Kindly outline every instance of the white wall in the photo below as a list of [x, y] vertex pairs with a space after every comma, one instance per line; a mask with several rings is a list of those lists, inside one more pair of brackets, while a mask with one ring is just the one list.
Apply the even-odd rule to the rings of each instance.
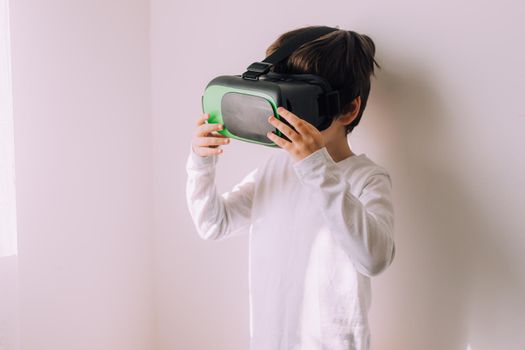
[[19, 328], [18, 287], [18, 280], [17, 257], [15, 254], [10, 256], [0, 256], [0, 349], [5, 350], [12, 350], [19, 349]]
[[11, 2], [13, 82], [19, 251], [20, 350], [101, 349], [152, 349], [154, 323], [151, 269], [152, 200], [151, 185], [151, 130], [149, 88], [149, 4], [147, 0], [47, 1], [20, 0]]
[[[525, 226], [522, 215], [525, 204], [525, 189], [519, 182], [525, 177], [523, 92], [525, 88], [525, 50], [521, 43], [525, 34], [522, 16], [525, 6], [516, 2], [475, 2], [433, 1], [433, 5], [417, 1], [375, 2], [330, 1], [305, 3], [300, 1], [253, 3], [234, 1], [201, 3], [151, 0], [152, 94], [155, 174], [157, 290], [159, 329], [159, 349], [220, 349], [247, 349], [248, 340], [247, 237], [220, 242], [205, 242], [196, 237], [184, 200], [184, 166], [196, 118], [200, 115], [200, 95], [206, 83], [217, 74], [241, 74], [247, 65], [262, 58], [266, 47], [280, 33], [299, 26], [315, 24], [337, 25], [371, 35], [377, 46], [377, 58], [384, 69], [378, 71], [363, 121], [350, 138], [354, 152], [364, 153], [389, 169], [393, 178], [396, 210], [396, 259], [390, 269], [373, 280], [373, 301], [371, 320], [373, 349], [415, 350], [426, 349], [525, 349], [525, 279], [524, 268]], [[258, 158], [267, 157], [273, 150], [234, 141], [221, 156], [217, 176], [218, 189], [225, 192], [256, 164]]]
[[14, 186], [14, 142], [13, 127], [10, 46], [9, 15], [9, 3], [5, 0], [0, 0], [0, 350], [17, 349], [19, 340], [18, 307], [18, 284], [16, 222], [16, 194]]

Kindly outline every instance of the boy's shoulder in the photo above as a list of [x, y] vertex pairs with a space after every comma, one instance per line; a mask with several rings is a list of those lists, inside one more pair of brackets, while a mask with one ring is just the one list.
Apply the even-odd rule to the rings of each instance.
[[352, 158], [355, 157], [355, 161], [348, 164], [348, 168], [355, 171], [361, 171], [373, 175], [378, 174], [382, 174], [389, 175], [389, 173], [385, 167], [368, 157], [368, 155], [364, 153], [350, 157]]

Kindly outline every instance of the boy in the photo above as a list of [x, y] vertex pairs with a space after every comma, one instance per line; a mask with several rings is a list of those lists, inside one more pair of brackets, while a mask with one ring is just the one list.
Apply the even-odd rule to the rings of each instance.
[[[298, 116], [280, 107], [277, 112], [292, 125], [293, 129], [271, 116], [267, 121], [286, 135], [290, 142], [270, 132], [267, 136], [281, 148], [248, 175], [229, 192], [219, 195], [214, 184], [215, 166], [222, 151], [220, 145], [228, 144], [230, 139], [219, 133], [220, 125], [203, 123], [209, 117], [205, 113], [198, 121], [187, 162], [187, 205], [199, 235], [204, 239], [224, 239], [239, 234], [249, 234], [250, 340], [250, 350], [364, 350], [370, 348], [370, 334], [367, 317], [371, 299], [370, 277], [380, 273], [391, 264], [395, 254], [393, 235], [394, 217], [391, 194], [391, 180], [387, 171], [363, 154], [353, 154], [346, 137], [358, 123], [366, 105], [370, 89], [370, 77], [374, 72], [375, 56], [375, 45], [368, 36], [339, 29], [301, 46], [286, 60], [272, 67], [273, 71], [283, 73], [307, 73], [320, 75], [329, 81], [334, 89], [338, 89], [349, 83], [358, 84], [361, 94], [345, 106], [329, 127], [321, 132]], [[284, 40], [310, 27], [304, 27], [282, 34], [266, 51], [268, 57]]]

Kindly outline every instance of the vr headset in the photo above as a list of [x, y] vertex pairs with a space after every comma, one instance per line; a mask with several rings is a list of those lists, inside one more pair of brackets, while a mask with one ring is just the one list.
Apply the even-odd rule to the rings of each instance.
[[[202, 96], [202, 107], [203, 113], [210, 113], [207, 123], [218, 123], [223, 124], [223, 129], [218, 132], [226, 136], [243, 141], [274, 147], [279, 147], [265, 135], [270, 131], [289, 141], [285, 135], [268, 122], [268, 117], [272, 115], [294, 129], [288, 122], [277, 113], [277, 107], [282, 106], [296, 115], [314, 126], [320, 131], [324, 130], [330, 126], [334, 117], [340, 113], [344, 104], [358, 96], [359, 92], [351, 86], [336, 90], [332, 88], [327, 80], [317, 75], [309, 74], [288, 74], [276, 73], [269, 70], [272, 66], [286, 59], [297, 49], [304, 44], [338, 29], [324, 26], [313, 28], [288, 39], [272, 54], [260, 62], [253, 62], [242, 75], [222, 75], [211, 80], [207, 85]], [[350, 96], [353, 98], [344, 100], [343, 96]]]

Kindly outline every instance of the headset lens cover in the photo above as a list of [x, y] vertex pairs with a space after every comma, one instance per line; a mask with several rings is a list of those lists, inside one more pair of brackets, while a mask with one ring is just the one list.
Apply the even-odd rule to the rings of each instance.
[[268, 121], [268, 117], [274, 113], [271, 103], [262, 97], [234, 92], [229, 92], [224, 94], [221, 100], [221, 112], [224, 124], [229, 131], [233, 134], [240, 137], [252, 140], [267, 143], [272, 141], [266, 136], [267, 132], [275, 131], [275, 129]]

